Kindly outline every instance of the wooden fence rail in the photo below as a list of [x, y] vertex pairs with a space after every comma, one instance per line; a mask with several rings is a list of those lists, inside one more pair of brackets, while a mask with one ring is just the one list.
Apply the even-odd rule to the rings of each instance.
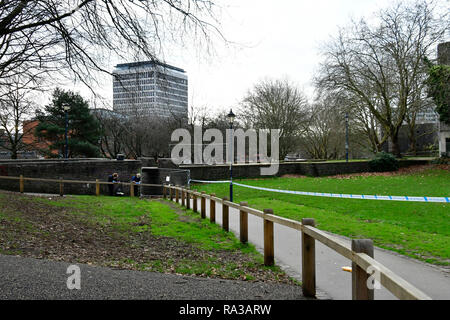
[[100, 181], [98, 178], [94, 181], [74, 180], [54, 179], [37, 178], [25, 177], [21, 174], [19, 177], [11, 176], [0, 176], [0, 179], [11, 180], [19, 180], [19, 192], [24, 193], [25, 189], [26, 181], [42, 182], [55, 183], [59, 183], [59, 195], [62, 196], [64, 195], [64, 184], [90, 184], [95, 185], [95, 193], [98, 197], [100, 194], [100, 185], [116, 185], [129, 186], [130, 190], [130, 196], [133, 197], [134, 195], [134, 186], [147, 187], [163, 187], [163, 184], [137, 184], [133, 182], [112, 182]]
[[229, 231], [229, 207], [239, 210], [240, 236], [240, 241], [244, 243], [248, 242], [248, 214], [262, 218], [264, 222], [264, 264], [269, 265], [274, 265], [273, 224], [276, 223], [300, 231], [302, 235], [302, 288], [305, 296], [316, 296], [315, 240], [319, 241], [346, 258], [352, 261], [352, 298], [356, 300], [374, 300], [373, 288], [369, 288], [368, 283], [369, 278], [374, 269], [379, 275], [379, 281], [385, 288], [398, 298], [402, 300], [431, 300], [431, 298], [377, 261], [373, 259], [373, 240], [352, 240], [351, 246], [339, 238], [315, 228], [315, 219], [302, 219], [302, 222], [277, 216], [270, 208], [262, 211], [249, 207], [244, 201], [239, 204], [230, 201], [226, 198], [221, 199], [212, 194], [211, 195], [177, 186], [163, 185], [165, 195], [168, 188], [172, 195], [172, 190], [181, 191], [193, 199], [193, 210], [197, 213], [197, 201], [200, 197], [201, 209], [201, 217], [206, 219], [206, 199], [210, 199], [210, 222], [215, 222], [215, 211], [218, 204], [222, 204], [222, 226], [224, 230]]

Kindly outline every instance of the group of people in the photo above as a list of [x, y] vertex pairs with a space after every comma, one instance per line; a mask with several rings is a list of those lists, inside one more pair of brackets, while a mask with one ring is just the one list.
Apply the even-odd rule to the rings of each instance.
[[[114, 184], [110, 184], [108, 185], [109, 191], [109, 195], [112, 196], [123, 196], [124, 194], [122, 187], [120, 183], [119, 177], [118, 173], [113, 173], [108, 176], [108, 182], [112, 182]], [[141, 182], [141, 177], [140, 173], [138, 173], [131, 178], [131, 182], [134, 182], [135, 184], [133, 187], [135, 196], [139, 196], [139, 185]]]

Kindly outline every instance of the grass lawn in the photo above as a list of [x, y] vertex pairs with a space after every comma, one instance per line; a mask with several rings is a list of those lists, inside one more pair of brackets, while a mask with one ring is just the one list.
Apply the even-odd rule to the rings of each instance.
[[78, 263], [85, 263], [127, 269], [151, 271], [233, 279], [271, 281], [296, 283], [278, 267], [264, 267], [262, 255], [251, 245], [244, 245], [231, 233], [224, 232], [218, 225], [210, 223], [192, 212], [168, 201], [160, 200], [149, 201], [126, 197], [86, 196], [51, 197], [51, 198], [22, 195], [9, 192], [0, 192], [0, 253], [34, 257]]
[[[450, 204], [440, 203], [429, 203], [328, 198], [285, 194], [254, 190], [234, 185], [234, 202], [247, 201], [251, 207], [259, 209], [272, 208], [277, 215], [297, 220], [304, 218], [314, 218], [318, 228], [352, 238], [371, 238], [377, 246], [434, 264], [448, 266], [450, 262]], [[269, 188], [316, 192], [376, 195], [439, 196], [450, 196], [450, 171], [436, 167], [432, 167], [421, 171], [397, 175], [352, 176], [344, 178], [329, 177], [315, 178], [304, 177], [292, 178], [275, 178], [234, 180], [240, 183]], [[229, 184], [212, 184], [210, 185], [196, 185], [191, 188], [215, 194], [220, 197], [228, 196]]]

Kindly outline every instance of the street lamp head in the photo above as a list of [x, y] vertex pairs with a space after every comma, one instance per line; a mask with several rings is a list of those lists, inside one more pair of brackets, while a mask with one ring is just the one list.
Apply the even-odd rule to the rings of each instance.
[[229, 122], [232, 123], [233, 123], [236, 116], [235, 115], [232, 111], [232, 109], [230, 109], [230, 111], [228, 115], [227, 116]]
[[64, 111], [66, 111], [66, 112], [70, 110], [70, 104], [66, 103], [63, 103], [62, 106]]

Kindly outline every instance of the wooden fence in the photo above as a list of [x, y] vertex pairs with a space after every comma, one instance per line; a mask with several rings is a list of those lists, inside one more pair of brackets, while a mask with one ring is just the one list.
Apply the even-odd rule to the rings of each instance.
[[[210, 219], [211, 223], [216, 223], [216, 203], [222, 204], [222, 227], [225, 231], [229, 231], [229, 207], [239, 210], [240, 241], [244, 243], [248, 242], [248, 214], [262, 218], [264, 227], [264, 264], [268, 266], [274, 265], [274, 222], [279, 224], [300, 231], [302, 235], [302, 289], [305, 296], [312, 297], [316, 295], [315, 240], [319, 241], [333, 250], [352, 261], [352, 299], [357, 300], [369, 300], [374, 298], [374, 290], [368, 288], [369, 270], [376, 270], [379, 274], [380, 283], [388, 290], [398, 298], [402, 300], [431, 300], [431, 298], [394, 273], [379, 262], [373, 259], [373, 240], [352, 240], [351, 248], [342, 240], [332, 235], [326, 233], [316, 228], [314, 219], [304, 219], [300, 222], [274, 215], [273, 209], [266, 209], [262, 211], [249, 207], [246, 202], [236, 203], [230, 202], [228, 198], [218, 198], [214, 194], [208, 195], [203, 191], [191, 190], [178, 186], [151, 184], [137, 184], [143, 187], [163, 187], [163, 196], [179, 203], [181, 197], [181, 204], [190, 210], [190, 198], [194, 199], [192, 211], [198, 212], [198, 201], [200, 197], [200, 213], [202, 218], [206, 218], [206, 199], [210, 199]], [[55, 183], [59, 183], [59, 195], [64, 196], [64, 184], [74, 183], [83, 184], [96, 184], [95, 195], [100, 196], [100, 185], [109, 185], [118, 183], [99, 181], [100, 180], [90, 181], [32, 178], [21, 176], [17, 177], [9, 176], [0, 176], [0, 179], [19, 180], [19, 191], [23, 193], [25, 189], [25, 181], [31, 181]], [[130, 196], [134, 196], [134, 183], [119, 182], [119, 184], [129, 186], [130, 190]]]
[[367, 283], [373, 271], [379, 272], [379, 282], [389, 291], [398, 298], [402, 300], [432, 300], [427, 295], [397, 275], [373, 258], [373, 240], [362, 239], [352, 240], [351, 247], [342, 240], [337, 237], [324, 232], [316, 228], [314, 219], [304, 219], [300, 222], [274, 215], [273, 210], [269, 209], [262, 211], [251, 208], [244, 201], [239, 204], [230, 201], [226, 198], [218, 198], [213, 194], [209, 195], [204, 192], [186, 189], [179, 186], [163, 185], [163, 197], [177, 202], [181, 201], [182, 205], [190, 209], [190, 198], [193, 198], [193, 211], [198, 213], [198, 199], [200, 199], [200, 213], [202, 218], [206, 218], [206, 199], [210, 199], [210, 221], [215, 223], [216, 219], [215, 211], [218, 204], [222, 206], [222, 228], [229, 232], [229, 207], [239, 210], [240, 241], [244, 243], [248, 242], [248, 213], [263, 219], [264, 251], [264, 264], [268, 266], [274, 265], [274, 223], [298, 230], [302, 233], [302, 289], [305, 296], [312, 297], [316, 296], [315, 240], [319, 241], [346, 258], [352, 261], [352, 299], [357, 300], [374, 300], [374, 289], [370, 289]]
[[147, 187], [161, 187], [164, 185], [158, 184], [137, 184], [133, 182], [109, 182], [101, 181], [97, 178], [95, 181], [73, 180], [55, 179], [33, 178], [27, 177], [23, 177], [23, 174], [18, 177], [10, 176], [0, 176], [0, 179], [15, 180], [19, 180], [19, 192], [23, 193], [25, 189], [25, 182], [28, 181], [42, 182], [57, 183], [59, 184], [59, 195], [62, 196], [64, 195], [64, 184], [91, 184], [96, 186], [95, 191], [95, 195], [98, 196], [100, 195], [100, 185], [116, 185], [129, 186], [130, 196], [134, 198], [134, 186]]

